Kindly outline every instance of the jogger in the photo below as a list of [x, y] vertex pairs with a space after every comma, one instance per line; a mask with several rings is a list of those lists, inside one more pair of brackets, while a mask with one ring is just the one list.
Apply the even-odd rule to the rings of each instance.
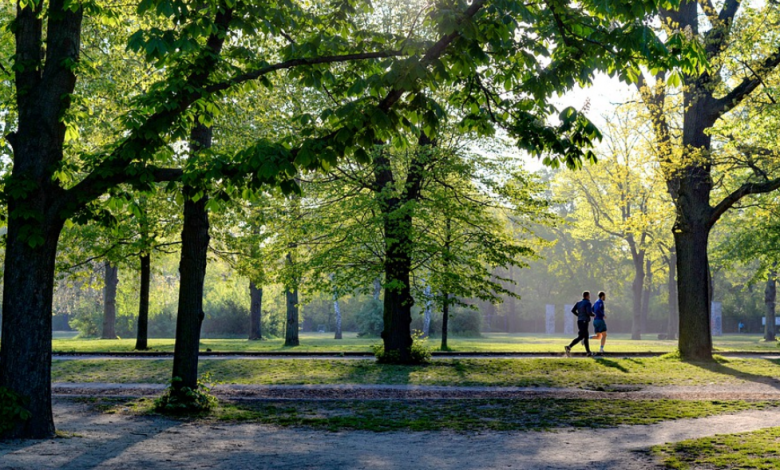
[[607, 328], [605, 320], [605, 307], [604, 303], [605, 299], [605, 294], [603, 291], [598, 293], [598, 298], [593, 307], [593, 311], [595, 318], [593, 322], [594, 326], [595, 335], [589, 339], [600, 339], [601, 341], [599, 354], [603, 354], [607, 336]]
[[588, 356], [592, 355], [589, 346], [589, 325], [591, 317], [594, 316], [591, 302], [589, 301], [590, 293], [586, 290], [583, 294], [583, 299], [575, 305], [571, 312], [578, 317], [577, 326], [578, 324], [578, 336], [567, 346], [565, 346], [565, 352], [567, 356], [571, 353], [571, 348], [581, 341], [583, 342]]

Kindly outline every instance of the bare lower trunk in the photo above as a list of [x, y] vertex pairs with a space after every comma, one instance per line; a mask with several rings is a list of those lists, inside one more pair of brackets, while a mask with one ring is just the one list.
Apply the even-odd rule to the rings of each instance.
[[[209, 198], [205, 194], [195, 202], [192, 197], [198, 192], [191, 187], [184, 187], [184, 216], [181, 240], [180, 283], [173, 368], [174, 389], [180, 391], [182, 387], [196, 388], [201, 325], [205, 316], [203, 309], [203, 292], [209, 242], [209, 220], [206, 206]], [[210, 148], [212, 140], [212, 129], [198, 123], [191, 131], [191, 153], [195, 154], [200, 151]]]
[[49, 226], [44, 233], [44, 243], [32, 248], [24, 237], [20, 237], [20, 229], [27, 221], [10, 218], [6, 242], [3, 293], [3, 304], [2, 341], [0, 345], [0, 385], [30, 400], [24, 407], [32, 414], [30, 418], [5, 434], [4, 437], [43, 439], [52, 437], [55, 431], [51, 406], [51, 349], [52, 327], [52, 302], [56, 248], [61, 227], [56, 223]]
[[712, 345], [710, 323], [710, 291], [707, 249], [709, 231], [704, 227], [692, 227], [685, 231], [675, 231], [675, 238], [677, 253], [679, 322], [679, 348], [683, 358], [691, 360], [712, 360]]
[[102, 339], [117, 339], [115, 327], [116, 323], [116, 299], [118, 280], [118, 269], [116, 265], [112, 265], [109, 261], [105, 261], [104, 268], [103, 311]]
[[643, 290], [642, 303], [641, 330], [644, 334], [648, 332], [647, 325], [650, 301], [652, 293], [652, 265], [650, 259], [646, 259], [645, 264], [645, 281]]
[[668, 279], [667, 283], [668, 287], [668, 308], [669, 312], [668, 327], [668, 333], [669, 339], [676, 339], [678, 334], [678, 327], [679, 323], [678, 312], [677, 284], [676, 271], [676, 265], [677, 261], [675, 252], [673, 248], [669, 256]]
[[441, 344], [440, 349], [444, 351], [448, 350], [448, 334], [449, 312], [449, 295], [446, 293], [442, 293], [442, 331]]
[[139, 304], [139, 310], [137, 326], [137, 338], [135, 350], [144, 350], [148, 349], [148, 330], [149, 308], [149, 296], [151, 269], [151, 262], [149, 253], [140, 255], [141, 278]]
[[777, 272], [773, 269], [768, 274], [768, 276], [765, 291], [765, 306], [766, 310], [765, 321], [766, 322], [764, 339], [767, 341], [776, 341], [775, 322], [776, 294], [776, 286]]
[[299, 310], [298, 289], [297, 287], [298, 286], [286, 289], [286, 308], [287, 316], [285, 340], [284, 346], [297, 346], [300, 344], [299, 339]]
[[263, 289], [258, 287], [253, 281], [250, 281], [249, 289], [250, 291], [250, 329], [249, 340], [261, 340], [262, 338], [261, 324], [262, 308], [262, 303]]

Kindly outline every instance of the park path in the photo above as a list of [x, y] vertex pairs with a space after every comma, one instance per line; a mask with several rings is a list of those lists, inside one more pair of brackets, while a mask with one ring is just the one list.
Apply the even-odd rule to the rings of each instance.
[[593, 430], [560, 430], [556, 432], [488, 432], [472, 433], [428, 432], [380, 433], [349, 431], [330, 432], [290, 428], [278, 428], [256, 424], [221, 424], [181, 422], [159, 417], [144, 417], [102, 414], [91, 410], [88, 405], [66, 400], [55, 400], [55, 420], [60, 431], [74, 434], [73, 438], [38, 441], [13, 441], [0, 443], [0, 469], [106, 469], [219, 469], [230, 470], [253, 469], [295, 470], [302, 469], [378, 470], [393, 469], [541, 469], [634, 470], [659, 468], [651, 456], [642, 451], [654, 445], [718, 434], [744, 432], [780, 425], [780, 410], [749, 411], [690, 420], [669, 421], [656, 424]]
[[[365, 384], [260, 385], [220, 384], [213, 387], [212, 391], [222, 399], [310, 399], [314, 400], [327, 399], [351, 400], [372, 399], [433, 399], [496, 398], [531, 399], [547, 398], [566, 399], [667, 399], [694, 400], [780, 400], [780, 382], [768, 381], [764, 383], [756, 382], [747, 382], [735, 384], [715, 384], [691, 386], [611, 386], [607, 389], [591, 390], [579, 388], [525, 387], [480, 386], [444, 386]], [[150, 383], [102, 383], [98, 382], [76, 383], [63, 382], [51, 384], [54, 396], [121, 397], [150, 396], [159, 394], [167, 385]]]

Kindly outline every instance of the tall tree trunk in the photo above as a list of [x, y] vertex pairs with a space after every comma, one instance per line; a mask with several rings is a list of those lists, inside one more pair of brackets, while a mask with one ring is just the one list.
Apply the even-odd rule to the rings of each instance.
[[297, 286], [286, 289], [286, 311], [287, 315], [285, 341], [284, 346], [290, 347], [299, 346], [299, 319], [298, 290]]
[[108, 261], [104, 261], [104, 268], [103, 314], [102, 332], [101, 339], [117, 339], [116, 331], [115, 327], [116, 323], [116, 302], [118, 279], [118, 267], [112, 264]]
[[707, 248], [709, 231], [706, 227], [695, 226], [683, 231], [674, 231], [677, 253], [679, 324], [679, 348], [683, 358], [691, 360], [712, 360], [712, 343], [710, 327], [710, 284]]
[[632, 285], [632, 298], [633, 302], [632, 317], [632, 340], [641, 340], [642, 326], [642, 308], [643, 290], [645, 277], [644, 264], [644, 254], [633, 256], [634, 274], [634, 279]]
[[413, 224], [412, 202], [418, 200], [424, 174], [423, 161], [426, 149], [433, 143], [423, 132], [418, 139], [419, 150], [412, 155], [403, 190], [399, 196], [395, 192], [395, 180], [390, 163], [384, 153], [377, 155], [374, 161], [375, 188], [383, 218], [383, 232], [385, 244], [385, 258], [384, 263], [385, 285], [383, 319], [384, 326], [381, 336], [383, 340], [385, 353], [396, 354], [400, 363], [411, 363], [410, 350], [412, 343], [410, 324], [412, 320], [411, 312], [414, 302], [411, 292], [412, 249], [414, 242], [411, 237]]
[[250, 329], [249, 340], [261, 340], [262, 338], [261, 326], [263, 289], [258, 287], [253, 281], [250, 281], [249, 289], [250, 291]]
[[672, 247], [668, 260], [668, 279], [667, 283], [668, 289], [668, 309], [669, 313], [668, 324], [668, 333], [669, 339], [676, 339], [678, 334], [678, 323], [679, 321], [677, 311], [678, 306], [677, 291], [676, 262], [677, 263], [675, 250]]
[[[184, 218], [181, 239], [180, 284], [176, 330], [176, 338], [173, 362], [173, 378], [182, 379], [174, 382], [174, 389], [180, 391], [182, 387], [196, 388], [201, 325], [205, 315], [203, 311], [203, 291], [207, 262], [207, 255], [209, 243], [209, 221], [207, 209], [208, 196], [204, 194], [195, 202], [192, 197], [198, 192], [193, 188], [184, 186]], [[190, 151], [193, 155], [203, 150], [210, 148], [212, 140], [212, 129], [202, 124], [197, 124], [192, 128]]]
[[644, 333], [648, 333], [647, 323], [648, 321], [650, 300], [652, 293], [652, 285], [653, 281], [652, 276], [652, 265], [651, 261], [648, 257], [645, 261], [645, 279], [643, 293], [642, 304], [641, 331]]
[[[2, 341], [0, 345], [0, 385], [13, 391], [29, 400], [25, 407], [31, 414], [30, 418], [5, 434], [4, 437], [41, 439], [52, 437], [55, 431], [51, 406], [51, 369], [52, 303], [56, 249], [62, 224], [54, 222], [44, 224], [44, 243], [32, 248], [26, 238], [19, 233], [28, 221], [11, 216], [8, 226], [4, 267]], [[13, 213], [14, 204], [9, 204], [9, 213]]]
[[449, 312], [449, 294], [443, 291], [442, 296], [442, 329], [441, 344], [440, 348], [443, 352], [449, 350], [448, 343], [448, 334]]
[[149, 253], [145, 253], [140, 256], [140, 264], [141, 278], [139, 304], [139, 310], [137, 326], [137, 338], [135, 350], [144, 350], [148, 349], [148, 331], [149, 309], [150, 278], [151, 274], [151, 261]]
[[766, 311], [765, 320], [766, 321], [764, 341], [776, 341], [775, 326], [776, 289], [777, 270], [773, 267], [768, 274], [765, 290], [765, 305]]

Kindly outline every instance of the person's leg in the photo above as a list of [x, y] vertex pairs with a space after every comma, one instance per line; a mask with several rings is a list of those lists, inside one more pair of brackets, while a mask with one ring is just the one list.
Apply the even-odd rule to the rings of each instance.
[[588, 324], [589, 323], [585, 322], [582, 334], [583, 338], [583, 341], [587, 354], [591, 354], [591, 351], [589, 345], [589, 339]]
[[607, 331], [600, 333], [601, 337], [601, 350], [603, 351], [606, 342], [607, 336]]

